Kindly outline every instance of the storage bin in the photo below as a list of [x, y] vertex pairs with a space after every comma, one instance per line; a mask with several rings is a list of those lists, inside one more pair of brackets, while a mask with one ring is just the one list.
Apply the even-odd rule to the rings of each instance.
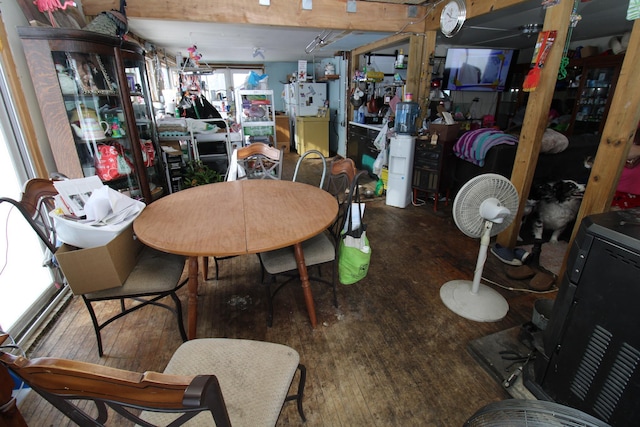
[[[105, 245], [117, 236], [124, 230], [131, 225], [137, 216], [136, 215], [119, 224], [111, 225], [97, 226], [86, 224], [60, 216], [52, 214], [57, 234], [59, 240], [69, 245], [81, 248], [92, 248]], [[141, 205], [140, 213], [145, 205], [141, 202], [135, 201]]]

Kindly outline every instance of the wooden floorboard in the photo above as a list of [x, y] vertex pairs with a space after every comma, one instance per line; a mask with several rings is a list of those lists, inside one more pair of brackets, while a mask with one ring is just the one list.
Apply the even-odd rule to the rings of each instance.
[[[472, 278], [480, 241], [465, 236], [455, 226], [448, 207], [441, 204], [435, 213], [431, 204], [403, 209], [387, 206], [382, 198], [368, 200], [365, 215], [372, 252], [371, 266], [367, 278], [357, 284], [338, 287], [339, 307], [333, 307], [331, 288], [321, 284], [312, 284], [319, 325], [314, 331], [310, 326], [298, 281], [287, 286], [276, 296], [273, 328], [266, 327], [266, 302], [258, 258], [254, 254], [220, 261], [220, 280], [214, 280], [214, 261], [210, 260], [209, 280], [199, 286], [197, 337], [224, 337], [263, 340], [285, 344], [297, 349], [308, 371], [304, 402], [307, 426], [459, 426], [478, 409], [488, 403], [509, 398], [508, 394], [496, 380], [489, 375], [467, 350], [468, 342], [530, 321], [534, 302], [541, 295], [498, 289], [509, 301], [510, 309], [506, 317], [498, 322], [480, 323], [467, 320], [448, 310], [439, 298], [440, 287], [449, 280]], [[63, 357], [127, 369], [161, 371], [181, 341], [173, 313], [156, 307], [147, 307], [126, 316], [103, 330], [105, 357], [98, 358], [96, 340], [87, 311], [81, 299], [75, 297], [56, 321], [28, 352], [29, 357]], [[29, 427], [70, 425], [61, 414], [32, 392], [20, 405]], [[278, 426], [303, 425], [293, 402], [284, 404]], [[118, 309], [117, 304], [105, 303], [98, 310], [101, 315]], [[184, 287], [179, 294], [185, 311], [187, 296]], [[323, 274], [330, 278], [331, 271], [327, 265]], [[128, 425], [116, 419], [112, 425]]]

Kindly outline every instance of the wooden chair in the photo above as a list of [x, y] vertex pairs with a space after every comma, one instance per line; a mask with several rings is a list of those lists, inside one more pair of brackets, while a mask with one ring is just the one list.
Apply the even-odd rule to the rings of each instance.
[[[184, 268], [185, 259], [181, 256], [161, 252], [145, 246], [138, 257], [136, 265], [122, 286], [83, 294], [81, 295], [90, 315], [96, 335], [99, 355], [102, 357], [104, 353], [101, 335], [101, 330], [119, 318], [148, 305], [155, 305], [168, 309], [176, 314], [179, 331], [183, 340], [187, 340], [182, 314], [181, 302], [176, 293], [187, 282], [186, 278], [180, 282]], [[52, 181], [38, 178], [27, 181], [20, 202], [7, 198], [0, 198], [0, 203], [5, 202], [10, 203], [16, 207], [38, 235], [50, 253], [55, 254], [59, 244], [55, 230], [55, 223], [48, 214], [54, 207], [54, 197], [58, 194]], [[120, 302], [120, 312], [106, 319], [99, 319], [93, 305], [99, 301], [116, 300]], [[53, 256], [47, 264], [58, 274], [62, 276]], [[158, 301], [168, 296], [174, 301], [175, 309]], [[131, 302], [127, 307], [125, 301]]]
[[[227, 180], [250, 179], [281, 179], [284, 159], [284, 153], [282, 148], [278, 149], [263, 143], [257, 142], [235, 150], [232, 156], [232, 162], [236, 161], [237, 165], [231, 165], [227, 174]], [[234, 256], [227, 256], [223, 257], [214, 257], [215, 267], [215, 279], [219, 280], [219, 261], [236, 257]], [[203, 265], [204, 279], [207, 280], [208, 266], [208, 259], [206, 256], [203, 260]], [[235, 172], [232, 168], [236, 168]]]
[[[327, 191], [336, 197], [339, 207], [338, 218], [345, 219], [344, 215], [348, 205], [346, 202], [352, 190], [358, 187], [353, 187], [353, 182], [357, 175], [364, 175], [357, 170], [355, 163], [352, 159], [339, 156], [335, 156], [331, 161], [329, 167], [329, 177], [327, 185]], [[330, 231], [333, 236], [338, 236], [345, 223], [336, 221], [331, 227]], [[361, 181], [359, 176], [358, 181]]]
[[282, 168], [284, 156], [283, 149], [278, 149], [263, 143], [256, 142], [241, 148], [237, 149], [237, 158], [238, 170], [237, 179], [281, 179], [282, 173]]
[[[71, 360], [50, 358], [27, 359], [2, 348], [7, 335], [0, 335], [0, 369], [7, 368], [77, 424], [84, 426], [104, 426], [113, 410], [128, 420], [144, 426], [164, 425], [211, 426], [275, 426], [285, 401], [296, 400], [300, 417], [305, 421], [302, 404], [306, 375], [306, 368], [299, 363], [299, 355], [294, 349], [280, 344], [239, 339], [196, 339], [182, 344], [173, 355], [163, 373], [153, 372], [140, 373]], [[300, 372], [296, 394], [287, 395], [296, 372]]]
[[[339, 204], [339, 213], [334, 222], [327, 231], [317, 235], [302, 243], [306, 267], [317, 267], [318, 274], [314, 276], [310, 275], [308, 280], [327, 284], [332, 287], [334, 306], [338, 308], [337, 291], [337, 251], [340, 233], [345, 221], [345, 216], [348, 211], [347, 207], [352, 202], [360, 201], [358, 189], [359, 179], [366, 171], [355, 173], [355, 166], [350, 159], [343, 159], [332, 163], [333, 169], [329, 180], [340, 181], [331, 186], [338, 189], [336, 196]], [[268, 307], [267, 325], [272, 327], [274, 310], [273, 300], [280, 289], [289, 283], [299, 278], [293, 246], [259, 254], [261, 264], [263, 271], [263, 283], [266, 287]], [[327, 263], [332, 263], [332, 280], [325, 280], [321, 275], [321, 266]], [[289, 278], [278, 284], [275, 278], [279, 275], [285, 275]], [[326, 167], [326, 162], [322, 174], [320, 186], [323, 186]], [[343, 182], [349, 184], [348, 191], [340, 190]], [[296, 167], [296, 172], [302, 160], [308, 152], [300, 158]], [[346, 175], [351, 178], [348, 182], [341, 179]], [[345, 193], [356, 197], [344, 197]], [[278, 285], [272, 290], [273, 283]], [[294, 182], [298, 174], [294, 174]]]

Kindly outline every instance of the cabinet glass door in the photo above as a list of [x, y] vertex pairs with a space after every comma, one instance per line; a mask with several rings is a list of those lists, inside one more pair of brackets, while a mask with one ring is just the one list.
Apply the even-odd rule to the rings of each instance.
[[57, 72], [69, 126], [71, 127], [77, 153], [85, 177], [96, 175], [107, 185], [133, 198], [142, 199], [143, 195], [141, 189], [140, 178], [136, 172], [135, 163], [132, 151], [132, 133], [128, 126], [124, 110], [123, 101], [118, 85], [118, 76], [115, 55], [66, 51], [52, 51], [52, 56]]
[[158, 142], [159, 141], [155, 124], [153, 104], [151, 99], [144, 61], [134, 56], [130, 57], [123, 52], [125, 72], [132, 110], [132, 119], [139, 142], [142, 155], [142, 164], [147, 176], [152, 198], [155, 200], [166, 193], [166, 183], [161, 162], [160, 148]]
[[606, 68], [594, 68], [588, 69], [583, 77], [585, 79], [583, 83], [577, 107], [574, 125], [574, 133], [599, 133], [601, 123], [604, 122], [608, 108], [608, 102], [612, 83], [614, 76], [615, 67], [608, 67]]

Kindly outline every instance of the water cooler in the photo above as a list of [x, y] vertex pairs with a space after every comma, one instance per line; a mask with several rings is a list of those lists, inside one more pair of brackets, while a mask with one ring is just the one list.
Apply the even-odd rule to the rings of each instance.
[[403, 208], [407, 206], [411, 201], [412, 195], [412, 176], [415, 146], [416, 122], [419, 115], [419, 105], [414, 102], [401, 102], [396, 105], [394, 129], [397, 135], [390, 139], [390, 143], [388, 163], [388, 178], [386, 194], [386, 204], [392, 206]]
[[386, 204], [397, 207], [404, 208], [410, 203], [412, 196], [412, 175], [415, 145], [415, 137], [411, 135], [398, 134], [390, 139], [390, 147], [388, 163], [388, 180], [386, 194]]

